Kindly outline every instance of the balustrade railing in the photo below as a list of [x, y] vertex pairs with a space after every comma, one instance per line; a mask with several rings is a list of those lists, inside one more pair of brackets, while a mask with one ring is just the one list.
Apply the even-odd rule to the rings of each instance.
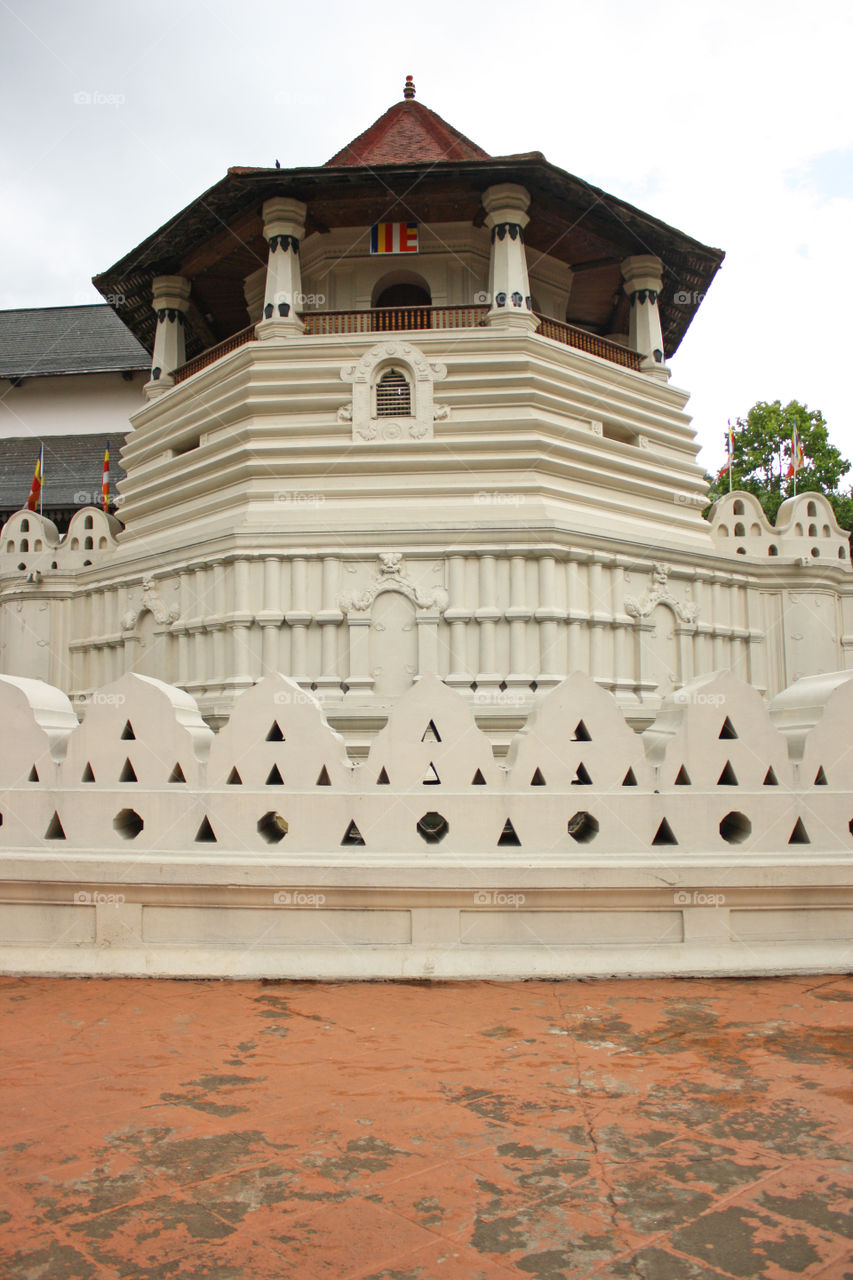
[[[368, 310], [313, 311], [302, 314], [305, 336], [320, 336], [440, 330], [480, 327], [484, 325], [488, 306], [471, 304], [458, 306], [373, 308]], [[642, 358], [638, 352], [569, 324], [538, 314], [540, 335], [635, 371], [640, 369]], [[190, 360], [173, 372], [174, 383], [180, 383], [242, 345], [254, 340], [255, 326], [251, 325]]]

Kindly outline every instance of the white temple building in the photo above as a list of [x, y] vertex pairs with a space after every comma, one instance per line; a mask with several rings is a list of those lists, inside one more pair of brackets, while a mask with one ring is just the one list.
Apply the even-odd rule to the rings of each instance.
[[[810, 492], [785, 502], [773, 527], [752, 495], [733, 492], [705, 520], [706, 489], [683, 391], [672, 385], [668, 365], [724, 255], [554, 166], [539, 153], [492, 157], [420, 103], [409, 80], [402, 100], [322, 167], [296, 170], [236, 168], [94, 281], [152, 360], [122, 456], [121, 521], [92, 505], [75, 513], [65, 536], [36, 512], [15, 512], [0, 534], [0, 691], [14, 735], [0, 753], [0, 854], [18, 946], [8, 964], [52, 971], [199, 972], [239, 972], [339, 976], [768, 970], [838, 965], [850, 930], [851, 770], [824, 708], [849, 703], [853, 606], [848, 540], [824, 497]], [[267, 892], [287, 866], [288, 913]], [[91, 897], [67, 904], [60, 883]]]

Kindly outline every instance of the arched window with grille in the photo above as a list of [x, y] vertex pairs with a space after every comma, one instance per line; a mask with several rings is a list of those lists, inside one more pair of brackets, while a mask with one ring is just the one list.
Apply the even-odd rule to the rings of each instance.
[[375, 388], [376, 417], [412, 416], [412, 390], [410, 380], [400, 368], [392, 367], [384, 370], [377, 380]]

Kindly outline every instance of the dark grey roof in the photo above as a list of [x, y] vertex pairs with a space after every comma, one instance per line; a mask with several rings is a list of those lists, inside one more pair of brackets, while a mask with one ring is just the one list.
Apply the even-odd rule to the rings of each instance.
[[150, 356], [109, 305], [93, 304], [77, 306], [22, 309], [0, 311], [0, 377], [22, 377], [134, 370], [150, 367]]
[[118, 457], [125, 438], [120, 432], [109, 436], [102, 434], [87, 434], [47, 437], [40, 441], [32, 437], [0, 439], [0, 510], [8, 513], [26, 507], [40, 445], [44, 445], [45, 484], [43, 491], [43, 505], [45, 512], [55, 508], [100, 505], [104, 452], [109, 442], [111, 489], [114, 498], [116, 482], [125, 475]]

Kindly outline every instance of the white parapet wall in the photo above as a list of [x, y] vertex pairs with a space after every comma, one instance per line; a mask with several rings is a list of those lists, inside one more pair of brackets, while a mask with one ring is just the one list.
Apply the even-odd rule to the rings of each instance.
[[478, 978], [628, 974], [786, 973], [846, 970], [853, 960], [853, 672], [797, 683], [768, 706], [757, 691], [726, 672], [701, 678], [670, 696], [645, 734], [633, 733], [613, 696], [579, 672], [537, 697], [533, 713], [499, 762], [468, 701], [435, 677], [424, 677], [399, 699], [362, 762], [354, 764], [313, 696], [281, 674], [265, 678], [237, 698], [229, 721], [214, 735], [190, 694], [152, 678], [127, 674], [75, 708], [59, 690], [38, 681], [0, 676], [0, 971], [24, 973], [323, 978]]

